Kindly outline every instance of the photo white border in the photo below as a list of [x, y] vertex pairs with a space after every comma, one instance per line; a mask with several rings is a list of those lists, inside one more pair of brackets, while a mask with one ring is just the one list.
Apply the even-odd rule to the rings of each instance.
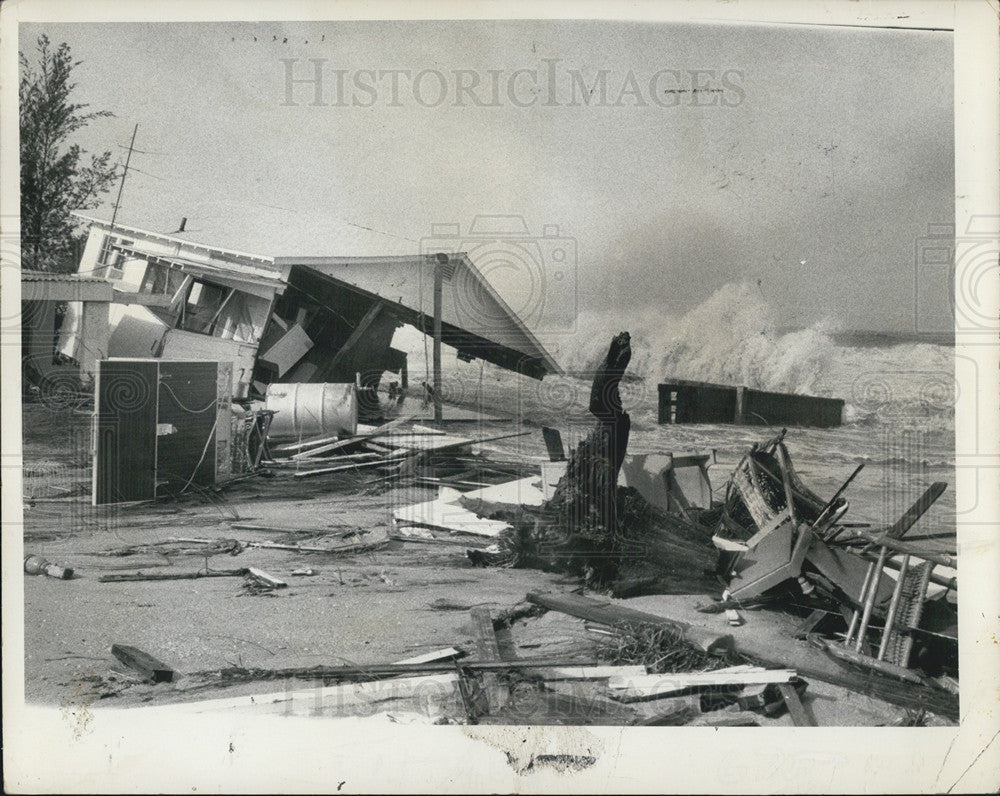
[[[79, 740], [60, 709], [24, 706], [22, 537], [8, 529], [21, 527], [21, 443], [19, 340], [3, 339], [3, 425], [3, 744], [5, 788], [10, 792], [334, 792], [385, 791], [800, 792], [994, 792], [1000, 785], [1000, 577], [1000, 549], [995, 538], [1000, 509], [997, 489], [983, 496], [958, 533], [963, 598], [959, 601], [962, 720], [960, 728], [838, 728], [792, 729], [439, 727], [394, 725], [379, 719], [200, 717], [175, 709], [98, 710]], [[973, 0], [953, 2], [688, 2], [684, 3], [508, 2], [280, 2], [266, 4], [200, 0], [151, 3], [120, 0], [9, 0], [0, 7], [0, 219], [4, 240], [17, 235], [18, 180], [17, 135], [18, 22], [164, 21], [501, 18], [598, 19], [954, 28], [955, 34], [956, 230], [965, 230], [971, 216], [1000, 216], [997, 4]], [[996, 345], [973, 345], [958, 337], [955, 353], [977, 361], [979, 385], [961, 385], [956, 415], [956, 459], [970, 464], [956, 470], [958, 503], [976, 492], [976, 466], [1000, 473], [1000, 383]], [[502, 750], [526, 746], [551, 754], [588, 754], [598, 759], [589, 769], [562, 772], [546, 768], [518, 775]], [[19, 280], [4, 266], [0, 291], [0, 318], [18, 316]], [[979, 299], [1000, 303], [1000, 286], [993, 272]], [[979, 428], [961, 422], [978, 401]], [[872, 91], [892, 90], [873, 80]]]

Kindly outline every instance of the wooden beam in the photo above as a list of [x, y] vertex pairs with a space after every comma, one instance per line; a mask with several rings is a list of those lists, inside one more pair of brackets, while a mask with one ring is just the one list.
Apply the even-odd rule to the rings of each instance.
[[934, 482], [923, 494], [885, 534], [890, 537], [897, 540], [901, 539], [906, 533], [938, 499], [948, 486], [945, 482]]
[[347, 353], [351, 351], [367, 330], [380, 312], [383, 305], [381, 301], [375, 301], [362, 318], [343, 345], [323, 368], [321, 374], [323, 381], [329, 376]]
[[382, 425], [370, 432], [353, 436], [312, 449], [308, 451], [308, 457], [298, 453], [290, 458], [294, 459], [310, 457], [342, 448], [367, 440], [375, 439], [383, 436], [390, 430], [412, 419], [415, 415], [409, 414]]
[[251, 567], [247, 569], [247, 574], [267, 586], [278, 589], [281, 588], [287, 588], [287, 582], [268, 573], [258, 568]]
[[434, 417], [435, 421], [441, 421], [443, 418], [441, 398], [442, 384], [441, 363], [442, 320], [443, 266], [447, 261], [447, 255], [439, 255], [439, 259], [434, 268], [433, 301], [433, 389]]
[[116, 288], [113, 292], [112, 302], [116, 304], [137, 305], [159, 307], [170, 307], [173, 302], [173, 297], [165, 294], [156, 294], [138, 293], [120, 290]]
[[139, 649], [132, 646], [113, 644], [111, 648], [112, 654], [125, 665], [139, 672], [147, 679], [155, 683], [164, 682], [172, 682], [176, 672], [172, 668]]
[[750, 685], [765, 683], [788, 683], [796, 676], [795, 670], [789, 669], [774, 670], [729, 672], [719, 671], [688, 673], [646, 675], [635, 677], [614, 677], [609, 679], [608, 686], [612, 693], [612, 698], [625, 702], [636, 702], [668, 696], [674, 696], [693, 688], [717, 688], [723, 686]]
[[230, 577], [243, 576], [247, 574], [246, 568], [228, 570], [164, 573], [146, 573], [141, 571], [132, 573], [116, 573], [99, 576], [98, 581], [103, 583], [145, 581], [158, 581], [194, 579], [213, 577]]
[[[471, 608], [471, 615], [476, 634], [475, 641], [477, 659], [484, 662], [498, 662], [502, 660], [492, 621], [489, 610], [484, 607]], [[506, 686], [500, 683], [498, 675], [494, 672], [488, 671], [481, 674], [487, 705], [487, 712], [493, 713], [503, 708], [509, 698], [509, 691]]]
[[817, 726], [817, 722], [812, 719], [805, 709], [795, 688], [794, 684], [790, 683], [780, 683], [776, 685], [783, 699], [795, 726]]
[[[321, 679], [339, 679], [389, 677], [407, 674], [438, 673], [455, 673], [455, 662], [444, 661], [421, 664], [366, 664], [333, 666], [296, 667], [280, 669], [242, 669], [232, 672], [232, 680], [253, 680], [286, 677]], [[461, 668], [477, 671], [501, 671], [548, 667], [587, 666], [600, 665], [594, 659], [578, 661], [552, 658], [524, 659], [489, 662], [485, 661], [461, 660]]]

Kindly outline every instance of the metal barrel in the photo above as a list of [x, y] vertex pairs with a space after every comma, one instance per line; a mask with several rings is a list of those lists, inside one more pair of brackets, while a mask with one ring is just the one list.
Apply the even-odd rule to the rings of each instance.
[[355, 384], [319, 383], [272, 383], [266, 388], [265, 409], [275, 411], [269, 430], [269, 438], [275, 439], [301, 438], [324, 435], [347, 434], [356, 434], [358, 414], [357, 391]]

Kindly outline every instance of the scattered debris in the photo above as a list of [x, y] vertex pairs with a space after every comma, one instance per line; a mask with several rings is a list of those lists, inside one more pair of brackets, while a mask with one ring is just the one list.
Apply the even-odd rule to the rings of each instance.
[[105, 583], [145, 581], [160, 581], [194, 579], [218, 577], [243, 577], [249, 572], [245, 567], [240, 569], [218, 570], [203, 570], [183, 572], [160, 572], [148, 573], [140, 571], [132, 573], [115, 573], [103, 575], [98, 578], [98, 582]]
[[74, 569], [64, 567], [51, 563], [46, 559], [36, 555], [29, 554], [24, 557], [23, 568], [25, 573], [31, 575], [38, 575], [42, 574], [57, 579], [72, 579], [74, 575]]
[[131, 646], [114, 644], [111, 648], [111, 652], [119, 661], [138, 672], [145, 678], [154, 683], [167, 682], [173, 682], [176, 672], [170, 667], [142, 650]]

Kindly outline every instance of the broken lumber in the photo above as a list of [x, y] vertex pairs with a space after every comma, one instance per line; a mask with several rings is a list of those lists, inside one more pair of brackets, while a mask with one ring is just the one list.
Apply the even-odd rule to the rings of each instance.
[[647, 675], [635, 677], [614, 677], [609, 679], [608, 687], [613, 698], [626, 703], [677, 695], [690, 689], [709, 688], [767, 683], [787, 683], [796, 677], [796, 671], [789, 669], [778, 670], [725, 672], [717, 671], [686, 673], [670, 673]]
[[325, 474], [329, 474], [351, 470], [358, 470], [375, 466], [380, 466], [385, 464], [384, 459], [373, 461], [357, 462], [330, 467], [307, 470], [303, 470], [293, 473], [293, 478], [302, 478]]
[[817, 724], [805, 710], [795, 686], [791, 682], [777, 683], [778, 690], [782, 697], [795, 726], [817, 726]]
[[852, 535], [856, 538], [866, 539], [871, 544], [886, 548], [898, 553], [908, 554], [921, 559], [950, 568], [957, 568], [957, 561], [954, 556], [941, 552], [936, 552], [916, 543], [893, 538], [885, 534], [877, 535], [861, 529], [852, 529]]
[[[325, 453], [355, 444], [367, 440], [375, 439], [384, 436], [387, 431], [400, 425], [412, 419], [416, 415], [410, 415], [401, 417], [380, 426], [370, 432], [359, 434], [327, 444], [319, 445], [319, 447], [313, 447], [309, 452], [310, 455], [315, 455], [319, 453]], [[297, 454], [291, 458], [298, 458], [302, 454]]]
[[234, 523], [231, 527], [235, 530], [271, 532], [280, 533], [302, 533], [336, 535], [344, 537], [362, 532], [360, 528], [351, 528], [347, 529], [316, 526], [291, 526], [248, 523]]
[[[475, 641], [477, 658], [481, 661], [497, 662], [502, 660], [489, 609], [481, 606], [472, 608], [470, 613], [475, 631]], [[487, 704], [487, 712], [493, 713], [503, 708], [509, 698], [509, 691], [505, 685], [501, 684], [497, 674], [486, 670], [481, 676]]]
[[103, 583], [143, 581], [159, 581], [193, 579], [213, 577], [237, 577], [246, 575], [248, 570], [244, 568], [239, 569], [221, 570], [202, 570], [193, 572], [159, 573], [148, 573], [140, 571], [132, 573], [117, 573], [99, 576], [98, 581]]
[[822, 640], [827, 653], [842, 661], [879, 672], [917, 685], [924, 685], [924, 680], [919, 675], [910, 669], [868, 656], [828, 640]]
[[608, 665], [604, 666], [582, 667], [560, 667], [545, 672], [543, 676], [544, 681], [567, 680], [597, 680], [615, 678], [629, 678], [647, 676], [647, 670], [645, 666], [639, 665]]
[[113, 644], [110, 651], [119, 661], [143, 675], [143, 677], [155, 683], [166, 682], [172, 682], [175, 675], [175, 671], [171, 667], [139, 649], [133, 646]]
[[686, 724], [702, 714], [700, 696], [696, 695], [685, 696], [663, 701], [669, 702], [669, 708], [638, 722], [638, 726], [681, 726]]
[[465, 654], [460, 650], [453, 647], [449, 647], [398, 661], [395, 663], [398, 665], [412, 665], [429, 663], [461, 657]]
[[335, 449], [366, 440], [383, 436], [387, 431], [415, 418], [416, 412], [408, 415], [397, 418], [370, 431], [342, 439], [337, 435], [322, 437], [317, 437], [297, 443], [278, 446], [275, 451], [284, 452], [327, 445], [332, 443], [332, 447], [326, 448], [330, 450]]
[[[382, 664], [300, 667], [272, 669], [234, 667], [200, 674], [216, 674], [230, 680], [264, 680], [280, 678], [321, 679], [339, 679], [389, 677], [407, 674], [440, 673], [453, 673], [455, 669], [454, 663], [445, 661], [416, 664]], [[462, 669], [489, 671], [499, 671], [572, 666], [597, 666], [599, 662], [592, 660], [577, 661], [549, 658], [526, 658], [509, 661], [486, 661], [462, 660]]]
[[287, 588], [287, 582], [268, 573], [258, 568], [250, 567], [246, 571], [247, 575], [259, 581], [268, 587], [276, 589]]
[[[280, 543], [268, 541], [239, 541], [242, 546], [249, 548], [272, 549], [304, 553], [312, 553], [339, 554], [344, 553], [363, 552], [381, 547], [389, 542], [389, 534], [384, 532], [377, 534], [362, 534], [361, 536], [373, 538], [356, 541], [349, 541], [329, 546], [313, 546], [291, 543]], [[195, 544], [214, 544], [217, 540], [201, 538], [190, 538], [176, 537], [168, 541]]]
[[706, 653], [723, 656], [735, 650], [735, 642], [731, 635], [713, 633], [675, 620], [622, 606], [595, 600], [571, 593], [556, 594], [528, 593], [526, 598], [529, 602], [579, 618], [610, 626], [636, 624], [665, 628], [681, 635], [689, 643]]

